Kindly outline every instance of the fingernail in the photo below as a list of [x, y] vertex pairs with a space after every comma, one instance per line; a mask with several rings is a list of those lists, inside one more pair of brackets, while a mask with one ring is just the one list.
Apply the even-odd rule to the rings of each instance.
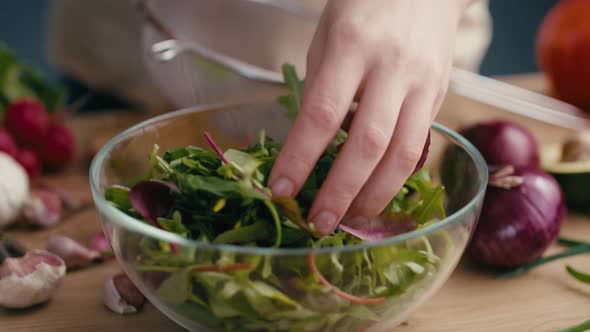
[[294, 191], [294, 186], [292, 182], [288, 179], [286, 178], [280, 178], [274, 182], [271, 188], [271, 189], [273, 196], [292, 196], [292, 195]]
[[335, 214], [331, 212], [326, 210], [327, 211], [322, 211], [315, 216], [312, 220], [312, 224], [313, 224], [316, 230], [325, 235], [330, 234], [333, 230], [335, 226], [337, 219]]
[[351, 227], [359, 227], [366, 226], [370, 221], [371, 220], [367, 217], [363, 216], [350, 216], [343, 218], [343, 219], [341, 223]]

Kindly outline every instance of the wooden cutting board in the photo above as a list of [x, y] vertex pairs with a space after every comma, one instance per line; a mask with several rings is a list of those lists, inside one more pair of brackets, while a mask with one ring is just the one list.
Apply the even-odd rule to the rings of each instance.
[[[566, 274], [564, 269], [565, 263], [570, 263], [583, 270], [590, 271], [590, 256], [579, 256], [555, 262], [539, 268], [522, 277], [506, 280], [497, 280], [493, 276], [479, 272], [462, 262], [451, 277], [437, 294], [417, 311], [397, 330], [402, 332], [485, 331], [554, 331], [590, 319], [590, 288], [575, 281]], [[22, 311], [0, 311], [0, 332], [46, 332], [50, 331], [79, 332], [184, 331], [147, 303], [140, 314], [126, 316], [120, 316], [109, 311], [102, 305], [102, 288], [106, 279], [120, 270], [115, 260], [68, 274], [52, 301], [42, 306]], [[503, 117], [519, 121], [529, 127], [542, 142], [558, 139], [567, 133], [546, 125], [507, 114], [479, 104], [451, 97], [445, 104], [437, 120], [453, 128], [484, 118]], [[48, 235], [56, 233], [67, 234], [85, 243], [100, 230], [98, 216], [91, 204], [88, 209], [71, 217], [55, 228], [43, 231], [14, 229], [7, 232], [31, 248], [44, 248]], [[83, 149], [94, 139], [101, 137], [106, 139], [115, 133], [147, 117], [147, 114], [110, 113], [99, 115], [81, 116], [70, 121]], [[47, 181], [69, 189], [87, 202], [92, 203], [85, 167], [63, 175], [48, 177]], [[590, 239], [590, 218], [570, 214], [563, 229], [563, 235], [581, 239]], [[513, 83], [537, 91], [546, 91], [545, 83], [541, 75], [533, 74], [503, 78]], [[559, 247], [552, 247], [549, 252], [557, 251]]]

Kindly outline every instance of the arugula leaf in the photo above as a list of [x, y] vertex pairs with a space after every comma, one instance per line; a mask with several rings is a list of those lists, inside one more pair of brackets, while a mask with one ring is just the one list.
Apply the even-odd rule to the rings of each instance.
[[147, 176], [147, 179], [153, 179], [155, 176], [155, 174], [160, 174], [164, 178], [166, 178], [173, 174], [174, 174], [174, 170], [170, 166], [163, 158], [158, 155], [159, 149], [159, 145], [155, 144], [152, 151], [149, 156], [149, 167]]
[[281, 246], [282, 236], [282, 225], [276, 208], [272, 201], [268, 200], [263, 200], [264, 204], [266, 205], [269, 210], [274, 222], [275, 226], [275, 241], [273, 245], [273, 247], [279, 247]]
[[268, 223], [264, 221], [258, 221], [253, 224], [229, 230], [225, 232], [218, 235], [213, 241], [213, 243], [221, 244], [222, 243], [226, 243], [243, 244], [255, 242], [268, 238], [272, 233]]
[[434, 185], [431, 180], [430, 176], [427, 169], [422, 169], [406, 181], [406, 186], [417, 192], [419, 199], [416, 205], [412, 207], [411, 215], [415, 217], [419, 225], [422, 225], [431, 220], [435, 217], [442, 220], [446, 215], [444, 208], [444, 187]]
[[182, 217], [179, 211], [175, 211], [172, 215], [171, 219], [162, 218], [158, 218], [159, 225], [165, 230], [185, 237], [190, 237], [190, 232], [182, 222]]
[[186, 174], [187, 175], [178, 175], [178, 184], [181, 191], [185, 193], [191, 193], [200, 191], [207, 192], [220, 197], [229, 197], [242, 196], [256, 199], [265, 200], [266, 197], [252, 188], [245, 187], [238, 182], [225, 180], [218, 177]]
[[167, 279], [161, 284], [157, 291], [158, 296], [164, 301], [171, 304], [180, 304], [186, 302], [190, 297], [191, 292], [190, 277], [190, 269], [184, 269], [178, 271], [174, 273]]
[[291, 94], [284, 96], [280, 96], [277, 101], [286, 108], [288, 112], [288, 117], [293, 121], [297, 116], [301, 107], [301, 102], [303, 91], [303, 81], [299, 79], [294, 66], [290, 64], [284, 64], [282, 67], [282, 71], [284, 78], [286, 84]]
[[106, 189], [105, 193], [105, 197], [107, 201], [108, 201], [117, 208], [127, 213], [132, 207], [131, 203], [129, 198], [130, 188], [119, 185], [114, 185]]

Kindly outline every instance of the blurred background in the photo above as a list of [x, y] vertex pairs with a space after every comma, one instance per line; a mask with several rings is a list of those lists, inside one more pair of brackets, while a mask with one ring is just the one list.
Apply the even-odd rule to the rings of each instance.
[[[493, 36], [492, 41], [480, 68], [480, 72], [485, 75], [498, 75], [533, 72], [538, 71], [534, 51], [535, 37], [539, 24], [546, 13], [558, 0], [490, 0], [489, 8], [493, 24]], [[50, 66], [46, 57], [48, 11], [50, 7], [51, 1], [43, 0], [21, 0], [17, 1], [4, 1], [0, 3], [0, 41], [4, 41], [22, 59], [40, 68], [53, 80], [64, 80], [60, 73]], [[120, 105], [122, 101], [105, 94], [95, 98], [93, 102], [105, 107]], [[84, 88], [71, 81], [66, 81], [72, 91], [72, 97], [79, 95]]]

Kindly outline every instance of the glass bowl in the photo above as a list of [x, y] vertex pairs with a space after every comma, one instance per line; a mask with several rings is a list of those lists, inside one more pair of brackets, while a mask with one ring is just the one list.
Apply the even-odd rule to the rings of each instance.
[[[433, 125], [430, 153], [426, 162], [434, 181], [445, 185], [447, 218], [425, 227], [380, 241], [336, 248], [309, 249], [305, 248], [259, 248], [231, 245], [217, 245], [195, 241], [159, 229], [123, 213], [107, 202], [104, 197], [105, 189], [114, 184], [130, 185], [143, 178], [147, 171], [149, 154], [156, 143], [162, 151], [185, 145], [208, 147], [201, 133], [208, 131], [223, 149], [243, 144], [244, 139], [264, 128], [268, 136], [282, 141], [291, 125], [283, 108], [273, 100], [253, 103], [213, 105], [186, 109], [166, 114], [141, 123], [119, 134], [101, 149], [92, 163], [90, 178], [93, 196], [107, 237], [121, 266], [135, 284], [158, 309], [180, 325], [193, 331], [389, 331], [401, 323], [444, 284], [456, 266], [469, 240], [479, 214], [487, 182], [487, 170], [484, 160], [474, 147], [456, 133], [438, 124]], [[359, 298], [365, 296], [367, 287], [380, 287], [387, 293], [383, 302], [361, 303], [335, 296], [335, 290], [319, 282], [318, 272], [332, 284]], [[380, 275], [375, 275], [374, 265], [382, 266]], [[171, 243], [177, 249], [162, 252], [163, 248], [170, 248]], [[158, 247], [158, 254], [149, 252]]]

